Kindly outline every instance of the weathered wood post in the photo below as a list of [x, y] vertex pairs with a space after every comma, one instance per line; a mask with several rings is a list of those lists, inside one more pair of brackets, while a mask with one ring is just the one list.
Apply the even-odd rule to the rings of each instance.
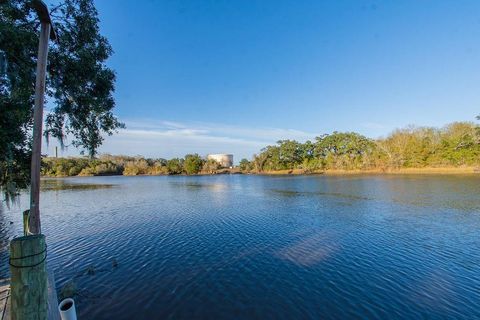
[[45, 236], [40, 234], [38, 235], [32, 235], [15, 238], [10, 242], [10, 261], [11, 283], [11, 307], [10, 312], [12, 320], [27, 319], [47, 319], [48, 303], [48, 277], [46, 267], [46, 256], [47, 256]]
[[33, 142], [32, 149], [31, 172], [30, 214], [29, 229], [31, 233], [36, 234], [41, 233], [39, 206], [40, 177], [41, 155], [42, 128], [43, 122], [44, 93], [45, 91], [46, 73], [48, 50], [48, 46], [51, 30], [51, 22], [46, 5], [39, 1], [33, 1], [32, 3], [39, 16], [41, 24], [37, 64], [35, 92], [34, 122], [33, 127]]
[[49, 38], [55, 39], [55, 34], [53, 30], [47, 6], [41, 0], [32, 0], [31, 4], [37, 13], [41, 24], [38, 53], [35, 92], [32, 156], [31, 169], [31, 190], [30, 213], [24, 221], [29, 226], [24, 226], [25, 236], [13, 239], [10, 244], [11, 297], [11, 316], [12, 320], [23, 319], [47, 319], [48, 303], [48, 277], [46, 269], [46, 245], [45, 236], [41, 234], [41, 230], [39, 206], [41, 151], [43, 112]]

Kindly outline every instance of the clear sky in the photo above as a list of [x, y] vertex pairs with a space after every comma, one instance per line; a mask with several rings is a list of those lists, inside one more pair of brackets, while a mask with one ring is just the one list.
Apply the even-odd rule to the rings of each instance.
[[[473, 121], [480, 112], [480, 1], [417, 1], [320, 1], [174, 0], [124, 1], [96, 0], [102, 32], [109, 40], [115, 52], [108, 63], [117, 73], [116, 96], [116, 113], [128, 128], [105, 141], [102, 152], [169, 158], [195, 152], [201, 154], [226, 152], [234, 154], [236, 158], [249, 157], [262, 147], [279, 139], [292, 138], [302, 141], [333, 131], [355, 131], [373, 138], [384, 136], [394, 129], [412, 124], [424, 126], [440, 126], [453, 121]], [[44, 151], [52, 153], [53, 145]], [[65, 154], [76, 153], [70, 149]]]

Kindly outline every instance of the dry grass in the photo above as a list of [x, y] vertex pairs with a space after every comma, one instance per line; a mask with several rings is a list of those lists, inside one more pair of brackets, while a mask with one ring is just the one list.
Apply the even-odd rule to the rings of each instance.
[[[430, 174], [443, 175], [466, 174], [480, 174], [480, 168], [476, 167], [428, 167], [424, 168], [413, 168], [391, 169], [381, 169], [359, 170], [344, 170], [340, 169], [320, 170], [309, 173], [310, 174], [343, 175], [368, 174]], [[297, 175], [306, 174], [304, 170], [300, 169], [294, 169], [292, 170], [288, 170], [266, 171], [259, 174], [267, 175]]]

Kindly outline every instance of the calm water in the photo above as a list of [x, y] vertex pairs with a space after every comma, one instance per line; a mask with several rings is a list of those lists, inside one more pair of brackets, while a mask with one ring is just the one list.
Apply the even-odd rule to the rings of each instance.
[[[198, 318], [237, 319], [307, 319], [354, 318], [480, 318], [480, 176], [430, 176], [274, 177], [225, 175], [198, 177], [105, 177], [64, 179], [44, 181], [42, 196], [42, 222], [49, 246], [49, 265], [55, 272], [58, 290], [73, 279], [78, 289], [76, 301], [80, 319]], [[21, 209], [26, 209], [27, 197], [23, 195], [19, 207], [3, 208], [0, 218], [2, 252], [1, 279], [8, 276], [6, 248], [8, 240], [21, 233]], [[88, 274], [88, 268], [96, 272]]]

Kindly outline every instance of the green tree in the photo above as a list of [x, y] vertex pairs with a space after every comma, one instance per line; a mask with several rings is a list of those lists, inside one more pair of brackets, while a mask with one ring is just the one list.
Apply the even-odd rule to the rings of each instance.
[[376, 146], [373, 141], [357, 133], [351, 132], [342, 133], [340, 132], [332, 132], [334, 133], [321, 136], [316, 138], [315, 151], [315, 157], [317, 158], [323, 159], [324, 165], [327, 169], [363, 169], [368, 165], [365, 160], [368, 159], [368, 155], [372, 153]]
[[282, 164], [280, 160], [280, 148], [275, 145], [271, 146], [267, 146], [261, 150], [261, 153], [257, 156], [255, 158], [256, 167], [258, 167], [258, 171], [280, 170], [284, 169]]
[[[115, 104], [112, 94], [114, 90], [115, 74], [104, 63], [113, 52], [107, 40], [99, 33], [98, 16], [92, 0], [65, 0], [50, 11], [59, 41], [50, 43], [46, 94], [49, 102], [54, 108], [46, 115], [46, 136], [56, 138], [63, 142], [67, 134], [71, 137], [73, 145], [86, 151], [91, 157], [95, 155], [103, 139], [102, 134], [111, 134], [123, 126], [112, 113]], [[0, 3], [0, 51], [4, 52], [7, 62], [6, 75], [0, 77], [0, 187], [11, 194], [16, 189], [26, 187], [29, 181], [29, 169], [31, 153], [31, 130], [33, 122], [33, 107], [36, 60], [38, 45], [38, 19], [28, 1], [16, 0], [7, 0]]]
[[189, 175], [194, 174], [196, 174], [200, 172], [204, 163], [204, 160], [197, 154], [189, 154], [185, 156], [184, 164], [183, 164], [185, 172]]
[[[477, 142], [480, 143], [480, 126], [477, 125], [476, 127], [477, 137]], [[478, 120], [480, 120], [480, 115], [475, 118]]]
[[441, 155], [444, 160], [448, 161], [448, 164], [463, 165], [471, 165], [479, 162], [480, 156], [480, 148], [478, 132], [478, 127], [474, 124], [470, 122], [455, 122], [446, 126], [441, 130], [442, 142]]
[[313, 143], [309, 140], [308, 139], [305, 143], [300, 145], [301, 156], [302, 160], [306, 160], [305, 159], [309, 160], [314, 158], [315, 150], [315, 144]]
[[183, 160], [184, 159], [174, 158], [167, 161], [167, 165], [166, 166], [169, 174], [181, 174], [183, 171]]
[[279, 157], [278, 161], [281, 165], [283, 169], [292, 169], [296, 167], [301, 164], [303, 160], [304, 150], [301, 143], [294, 140], [281, 140], [277, 142], [279, 149]]
[[239, 163], [239, 167], [242, 172], [248, 172], [252, 170], [253, 168], [253, 166], [251, 162], [244, 158], [242, 159], [241, 159]]

